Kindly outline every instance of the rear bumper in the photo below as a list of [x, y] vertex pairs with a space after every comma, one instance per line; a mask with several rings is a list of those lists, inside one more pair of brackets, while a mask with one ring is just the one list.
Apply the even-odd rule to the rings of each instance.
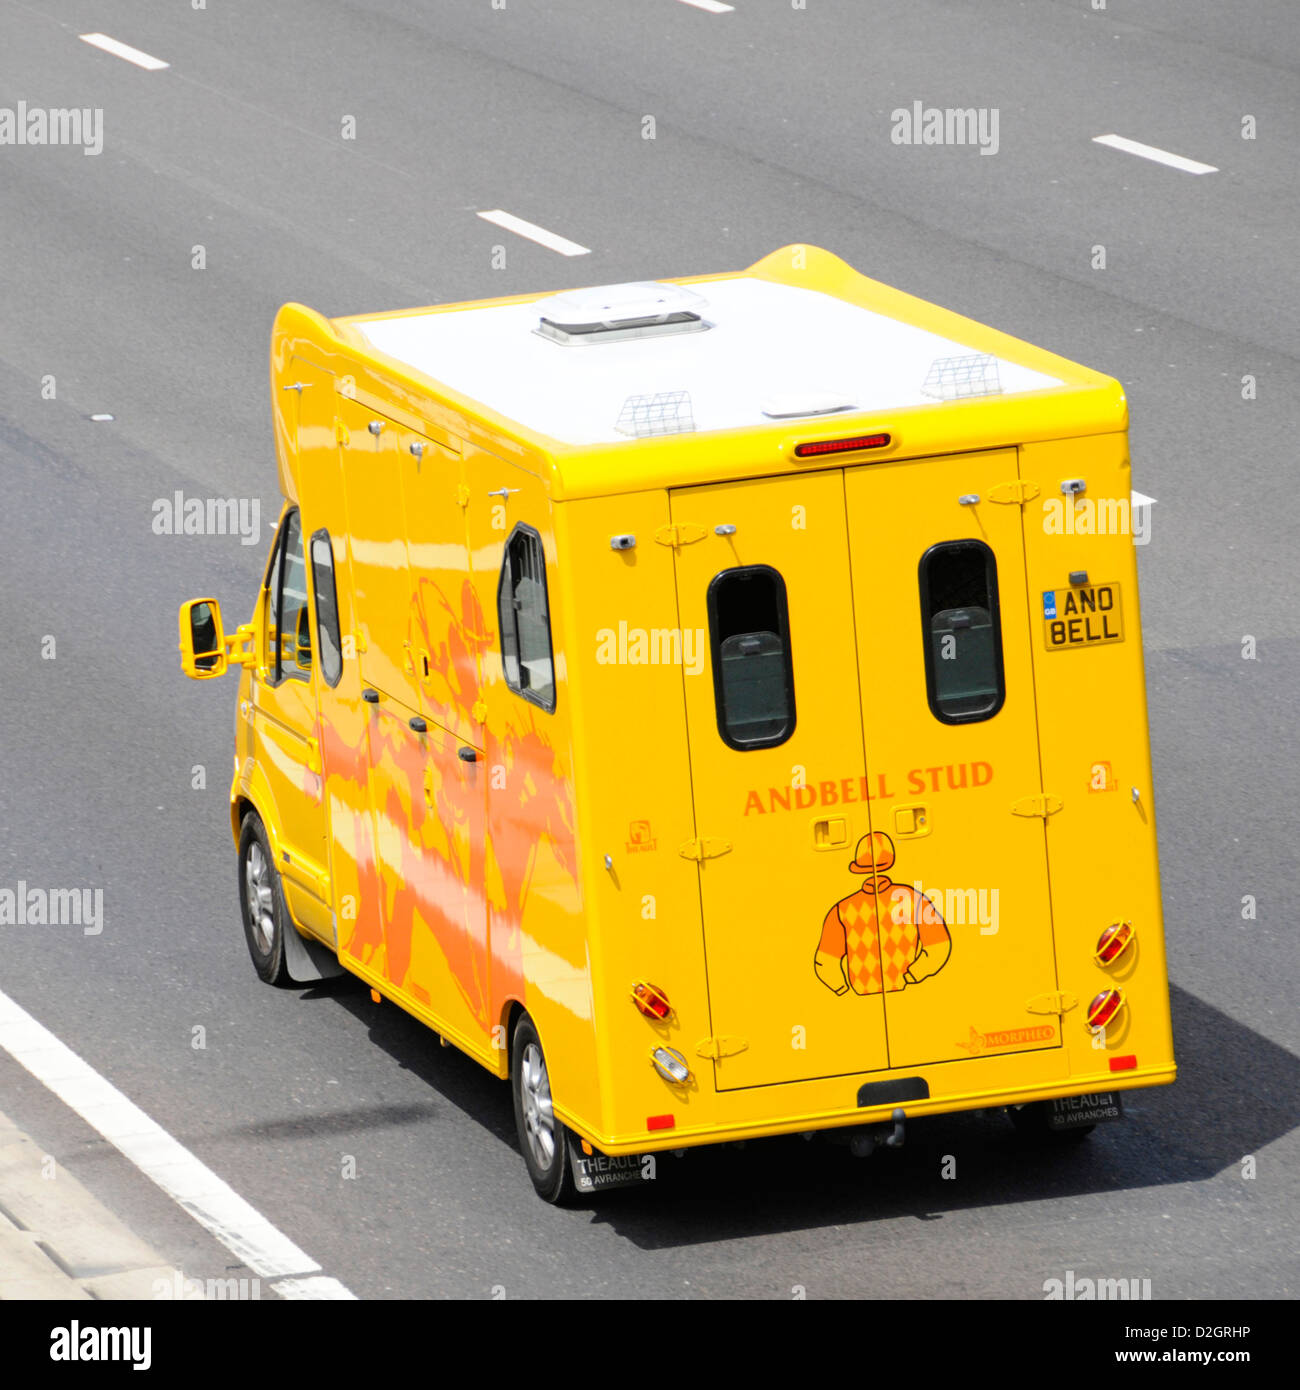
[[697, 1126], [633, 1135], [603, 1136], [590, 1131], [557, 1104], [555, 1113], [573, 1131], [602, 1153], [616, 1155], [672, 1150], [703, 1145], [886, 1122], [899, 1107], [909, 1119], [975, 1109], [996, 1108], [1070, 1096], [1141, 1089], [1170, 1084], [1176, 1079], [1176, 1064], [1123, 1072], [1067, 1077], [1055, 1082], [968, 1091], [901, 1103], [793, 1115], [738, 1124]]

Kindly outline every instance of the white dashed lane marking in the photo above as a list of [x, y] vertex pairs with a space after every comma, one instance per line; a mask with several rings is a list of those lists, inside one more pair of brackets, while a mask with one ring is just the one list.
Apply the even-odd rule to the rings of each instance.
[[576, 256], [590, 254], [590, 249], [502, 210], [478, 211], [479, 217], [502, 228], [566, 256]]
[[91, 33], [78, 36], [84, 42], [147, 70], [154, 71], [169, 68], [168, 63], [101, 33]]
[[1197, 161], [1113, 134], [1093, 137], [1094, 142], [1190, 173], [1199, 175], [1218, 171], [1217, 167]]

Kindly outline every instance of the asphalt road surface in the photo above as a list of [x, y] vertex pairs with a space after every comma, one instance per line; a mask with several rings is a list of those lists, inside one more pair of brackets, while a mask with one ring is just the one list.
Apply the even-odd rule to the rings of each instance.
[[[1291, 1], [1023, 0], [736, 0], [731, 12], [663, 0], [211, 0], [203, 9], [135, 0], [0, 0], [0, 106], [101, 108], [103, 148], [0, 146], [0, 882], [102, 887], [104, 928], [0, 926], [0, 988], [140, 1106], [358, 1297], [549, 1297], [1004, 1297], [1034, 1299], [1064, 1274], [1150, 1278], [1155, 1298], [1286, 1298], [1297, 1294], [1296, 776], [1299, 279], [1300, 22]], [[330, 315], [740, 267], [796, 240], [825, 246], [869, 274], [1119, 377], [1130, 395], [1135, 486], [1159, 500], [1139, 559], [1179, 1083], [1130, 1097], [1128, 1120], [1060, 1153], [1026, 1149], [999, 1114], [914, 1122], [905, 1148], [867, 1161], [800, 1139], [690, 1153], [658, 1182], [564, 1212], [537, 1201], [522, 1168], [507, 1088], [354, 980], [286, 992], [262, 987], [245, 956], [227, 818], [234, 684], [184, 681], [175, 650], [177, 602], [211, 592], [238, 614], [250, 609], [278, 509], [267, 387], [268, 330], [280, 303], [298, 299]], [[193, 1275], [228, 1273], [232, 1256], [24, 1070], [0, 1052], [0, 1106], [171, 1261]], [[154, 502], [177, 492], [259, 501], [257, 540], [155, 535]], [[998, 150], [893, 144], [890, 112], [913, 104], [997, 110]], [[500, 208], [590, 249], [571, 258], [477, 217]], [[1215, 168], [1203, 175], [1094, 142], [1110, 132]], [[100, 30], [169, 65], [153, 69], [81, 41]]]

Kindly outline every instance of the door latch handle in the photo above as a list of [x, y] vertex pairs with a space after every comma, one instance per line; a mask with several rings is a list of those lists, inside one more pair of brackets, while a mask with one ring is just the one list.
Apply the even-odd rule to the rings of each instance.
[[926, 806], [921, 804], [910, 804], [893, 808], [893, 821], [895, 834], [901, 837], [921, 837], [930, 833], [930, 814]]
[[818, 820], [813, 823], [813, 841], [815, 849], [821, 851], [831, 850], [845, 847], [849, 842], [849, 827], [847, 817], [832, 817]]

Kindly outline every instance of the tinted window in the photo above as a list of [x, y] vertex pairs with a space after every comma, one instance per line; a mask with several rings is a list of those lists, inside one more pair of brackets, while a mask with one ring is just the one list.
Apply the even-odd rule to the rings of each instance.
[[282, 524], [276, 538], [265, 584], [268, 594], [267, 620], [265, 637], [266, 647], [266, 665], [272, 682], [277, 678], [277, 647], [279, 624], [280, 587], [286, 525]]
[[274, 651], [276, 656], [275, 675], [277, 681], [287, 675], [307, 679], [312, 665], [312, 647], [306, 583], [306, 570], [299, 514], [295, 510], [286, 517], [281, 544], [282, 558], [278, 565], [278, 589], [273, 606]]
[[708, 605], [718, 728], [723, 740], [731, 747], [744, 750], [775, 746], [787, 740], [795, 727], [795, 706], [786, 591], [782, 576], [769, 566], [750, 566], [723, 571], [709, 584]]
[[922, 556], [919, 573], [928, 697], [933, 714], [945, 723], [970, 722], [989, 718], [1000, 709], [1005, 697], [995, 556], [983, 542], [961, 541], [935, 545]]
[[317, 619], [317, 632], [321, 676], [331, 686], [336, 685], [342, 673], [341, 643], [331, 541], [326, 531], [319, 531], [312, 537], [311, 556]]
[[505, 678], [511, 688], [549, 711], [555, 708], [555, 692], [544, 555], [540, 535], [529, 527], [518, 524], [507, 541], [498, 594], [501, 643]]

